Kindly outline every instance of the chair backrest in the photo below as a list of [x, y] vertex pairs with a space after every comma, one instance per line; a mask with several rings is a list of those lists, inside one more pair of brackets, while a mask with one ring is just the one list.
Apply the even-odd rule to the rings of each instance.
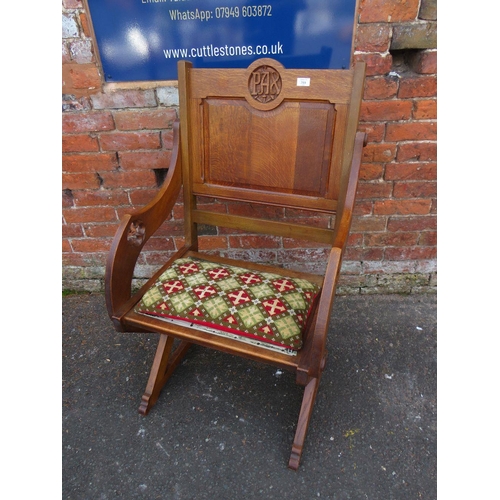
[[334, 214], [343, 202], [346, 192], [364, 83], [365, 63], [359, 63], [347, 70], [320, 70], [286, 69], [278, 61], [266, 58], [254, 61], [247, 69], [199, 69], [184, 61], [179, 62], [179, 89], [181, 116], [181, 145], [183, 169], [184, 201], [188, 226], [186, 236], [188, 244], [196, 244], [195, 222], [237, 227], [284, 236], [306, 237], [319, 242], [332, 243], [332, 230], [310, 228], [298, 229], [293, 225], [276, 222], [263, 224], [254, 219], [211, 213], [196, 208], [196, 196], [203, 196], [324, 212]]

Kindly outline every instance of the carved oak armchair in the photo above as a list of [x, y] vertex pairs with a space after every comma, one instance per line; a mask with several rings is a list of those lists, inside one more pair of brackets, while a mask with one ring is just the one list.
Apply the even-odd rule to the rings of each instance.
[[[155, 332], [161, 335], [139, 411], [145, 416], [158, 399], [161, 390], [191, 345], [195, 344], [278, 366], [296, 372], [296, 382], [305, 388], [289, 463], [290, 468], [297, 469], [321, 376], [325, 365], [328, 326], [343, 254], [350, 228], [365, 134], [357, 131], [360, 106], [364, 86], [365, 64], [361, 62], [346, 70], [308, 70], [286, 69], [276, 60], [259, 58], [246, 69], [197, 69], [187, 62], [179, 62], [180, 123], [174, 125], [174, 149], [164, 184], [154, 199], [144, 208], [124, 217], [116, 234], [108, 260], [106, 274], [106, 298], [109, 315], [118, 331]], [[243, 262], [199, 252], [197, 230], [200, 223], [328, 244], [330, 250], [325, 273], [321, 276], [253, 262]], [[185, 216], [185, 243], [138, 292], [131, 296], [131, 284], [135, 264], [144, 244], [170, 214], [182, 188]], [[304, 226], [290, 222], [212, 212], [196, 205], [201, 196], [336, 215], [333, 229]]]

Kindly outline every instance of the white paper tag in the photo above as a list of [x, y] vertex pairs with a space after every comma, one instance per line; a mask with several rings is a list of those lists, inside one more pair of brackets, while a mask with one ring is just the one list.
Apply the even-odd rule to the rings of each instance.
[[297, 86], [310, 86], [310, 78], [297, 78]]

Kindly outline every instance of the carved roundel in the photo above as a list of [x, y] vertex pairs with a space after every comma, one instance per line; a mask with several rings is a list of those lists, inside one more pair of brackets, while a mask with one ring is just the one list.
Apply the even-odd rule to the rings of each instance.
[[272, 59], [265, 58], [254, 61], [248, 68], [248, 88], [247, 101], [254, 107], [258, 109], [267, 110], [275, 108], [282, 102], [284, 95], [282, 94], [283, 84], [281, 73], [284, 68], [278, 61]]
[[250, 75], [248, 85], [249, 91], [252, 97], [259, 102], [266, 103], [273, 101], [281, 94], [282, 82], [281, 77], [277, 70], [271, 66], [267, 65], [263, 65], [254, 69]]

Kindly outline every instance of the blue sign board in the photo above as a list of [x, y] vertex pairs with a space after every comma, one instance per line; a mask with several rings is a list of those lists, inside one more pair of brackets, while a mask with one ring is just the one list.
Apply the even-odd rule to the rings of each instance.
[[106, 82], [169, 80], [177, 80], [177, 60], [191, 60], [196, 67], [247, 67], [252, 61], [261, 57], [272, 57], [288, 68], [347, 68], [350, 64], [356, 0], [87, 0]]

